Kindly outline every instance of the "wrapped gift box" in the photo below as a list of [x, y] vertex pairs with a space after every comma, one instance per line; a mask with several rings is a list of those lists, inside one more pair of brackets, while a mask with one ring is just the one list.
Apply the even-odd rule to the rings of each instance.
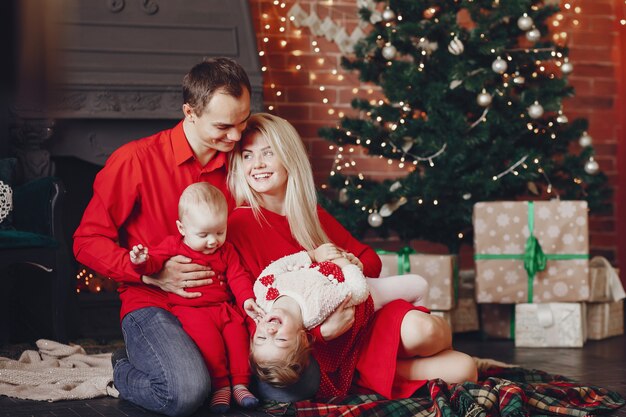
[[624, 298], [625, 294], [619, 276], [619, 270], [612, 267], [608, 260], [604, 257], [596, 256], [590, 261], [589, 266], [590, 296], [588, 301], [593, 302], [602, 302], [615, 301]]
[[[587, 203], [583, 201], [555, 201], [532, 202], [500, 202], [478, 203], [474, 206], [473, 218], [476, 267], [476, 297], [478, 303], [542, 303], [560, 301], [583, 301], [589, 299], [588, 236]], [[533, 262], [541, 259], [542, 251], [547, 259], [545, 268], [541, 269], [541, 262]]]
[[585, 309], [586, 303], [541, 303], [537, 304], [515, 304], [515, 347], [582, 347], [587, 339], [586, 328], [587, 318]]
[[461, 333], [481, 330], [479, 321], [477, 304], [473, 298], [459, 298], [456, 307], [450, 311], [451, 319], [451, 326], [454, 333]]
[[624, 334], [624, 320], [623, 299], [615, 302], [587, 303], [587, 320], [588, 338], [592, 340], [599, 340], [618, 335]]
[[515, 306], [511, 304], [481, 304], [480, 308], [481, 330], [484, 335], [489, 338], [502, 339], [513, 339], [514, 335], [514, 316]]
[[381, 277], [406, 274], [410, 273], [419, 275], [426, 279], [429, 285], [429, 291], [427, 305], [431, 310], [449, 311], [454, 308], [456, 300], [455, 291], [457, 280], [455, 276], [455, 269], [456, 257], [452, 255], [440, 255], [410, 254], [402, 251], [398, 254], [394, 253], [379, 253], [382, 263]]

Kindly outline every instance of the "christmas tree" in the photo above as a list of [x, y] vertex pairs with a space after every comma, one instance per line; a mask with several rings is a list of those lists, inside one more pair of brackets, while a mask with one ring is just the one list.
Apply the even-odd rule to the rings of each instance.
[[[337, 153], [329, 182], [335, 197], [324, 200], [325, 206], [349, 229], [358, 236], [371, 229], [384, 236], [394, 232], [405, 242], [416, 239], [445, 244], [453, 254], [459, 251], [460, 244], [472, 242], [472, 210], [475, 203], [481, 201], [557, 198], [575, 200], [587, 200], [592, 211], [606, 209], [610, 193], [606, 177], [596, 162], [586, 119], [569, 120], [562, 109], [563, 100], [574, 93], [567, 79], [573, 68], [563, 36], [549, 32], [555, 18], [562, 18], [558, 6], [534, 0], [393, 0], [378, 2], [359, 0], [361, 19], [371, 24], [371, 31], [355, 45], [353, 54], [342, 58], [343, 68], [358, 71], [361, 81], [378, 85], [385, 98], [375, 101], [357, 98], [351, 103], [358, 115], [342, 118], [336, 127], [322, 129], [319, 134], [333, 143]], [[357, 145], [399, 167], [399, 178], [379, 181], [366, 178], [351, 166], [348, 149]]]

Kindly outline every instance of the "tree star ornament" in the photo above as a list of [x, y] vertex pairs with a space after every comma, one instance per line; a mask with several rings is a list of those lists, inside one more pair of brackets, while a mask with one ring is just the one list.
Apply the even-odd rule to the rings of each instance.
[[523, 31], [527, 31], [529, 30], [533, 27], [534, 23], [532, 19], [525, 13], [520, 17], [518, 18], [517, 23], [518, 28]]
[[544, 113], [544, 109], [538, 101], [536, 101], [531, 105], [529, 106], [527, 110], [529, 115], [532, 119], [536, 119], [540, 118], [543, 114]]
[[492, 66], [492, 70], [498, 74], [502, 74], [506, 71], [508, 66], [505, 60], [500, 57], [498, 57], [493, 61]]
[[535, 28], [527, 32], [526, 33], [526, 37], [528, 41], [533, 42], [537, 42], [541, 37], [541, 32], [537, 29]]
[[592, 136], [589, 135], [585, 130], [579, 139], [579, 143], [581, 147], [588, 147], [592, 145]]
[[381, 226], [383, 222], [383, 217], [377, 212], [372, 212], [368, 217], [368, 221], [369, 225], [376, 228]]
[[448, 46], [448, 50], [451, 54], [456, 55], [460, 55], [464, 50], [464, 46], [462, 42], [459, 38], [455, 36], [450, 42]]
[[492, 96], [483, 89], [481, 93], [478, 94], [477, 99], [477, 104], [481, 106], [482, 107], [486, 107], [490, 105], [492, 101]]
[[593, 157], [590, 157], [588, 161], [586, 163], [584, 167], [584, 169], [587, 174], [594, 175], [598, 173], [599, 169], [599, 164], [595, 161]]
[[382, 55], [385, 59], [390, 60], [394, 59], [396, 55], [397, 51], [397, 50], [390, 42], [386, 42], [388, 43], [382, 48]]

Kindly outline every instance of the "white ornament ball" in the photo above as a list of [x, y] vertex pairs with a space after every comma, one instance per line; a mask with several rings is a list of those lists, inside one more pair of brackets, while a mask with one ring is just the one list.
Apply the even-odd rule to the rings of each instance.
[[448, 51], [452, 54], [455, 55], [460, 55], [464, 50], [464, 46], [462, 42], [458, 37], [454, 37], [450, 43], [448, 47]]
[[338, 201], [343, 204], [347, 203], [349, 199], [348, 190], [345, 188], [341, 188], [338, 194]]
[[382, 49], [382, 55], [385, 59], [390, 60], [394, 59], [396, 55], [397, 51], [397, 50], [391, 43], [387, 43]]
[[526, 31], [532, 28], [534, 23], [532, 19], [525, 13], [517, 20], [517, 24], [520, 30]]
[[382, 17], [385, 21], [389, 21], [394, 19], [396, 18], [396, 14], [395, 13], [391, 8], [387, 7], [382, 13]]
[[592, 145], [592, 136], [590, 136], [585, 130], [579, 139], [579, 143], [581, 147], [588, 147]]
[[482, 107], [486, 107], [490, 105], [492, 101], [492, 96], [483, 89], [481, 93], [478, 94], [477, 99], [477, 103]]
[[506, 61], [500, 57], [498, 57], [493, 61], [492, 66], [492, 70], [498, 74], [502, 74], [506, 71], [508, 66]]
[[383, 221], [383, 217], [377, 212], [372, 212], [368, 217], [368, 222], [370, 226], [375, 227], [379, 227], [382, 225]]
[[532, 119], [536, 119], [539, 118], [543, 115], [544, 111], [543, 107], [536, 101], [533, 104], [528, 107], [527, 112], [528, 110], [528, 114]]
[[570, 62], [566, 61], [561, 65], [561, 70], [563, 74], [570, 74], [573, 70], [573, 66]]
[[559, 114], [556, 119], [557, 123], [561, 124], [565, 124], [568, 123], [568, 119], [566, 115], [561, 112], [559, 112]]
[[593, 157], [589, 157], [591, 158], [585, 163], [584, 169], [587, 174], [594, 175], [598, 173], [599, 169], [599, 164], [595, 161]]
[[523, 85], [525, 82], [525, 77], [524, 77], [520, 75], [516, 75], [513, 79], [513, 82], [517, 85]]
[[472, 196], [472, 194], [470, 193], [466, 193], [462, 195], [462, 198], [465, 200], [470, 200]]
[[528, 41], [533, 42], [537, 42], [541, 37], [541, 32], [537, 29], [535, 28], [527, 32], [526, 33], [526, 37]]

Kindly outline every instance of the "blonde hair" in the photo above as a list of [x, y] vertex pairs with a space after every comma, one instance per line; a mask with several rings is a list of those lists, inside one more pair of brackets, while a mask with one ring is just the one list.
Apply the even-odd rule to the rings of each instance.
[[254, 343], [251, 344], [250, 359], [250, 365], [252, 370], [259, 378], [259, 379], [277, 387], [285, 387], [293, 384], [297, 382], [308, 365], [309, 366], [312, 349], [308, 334], [302, 330], [293, 347], [283, 358], [279, 359], [264, 361], [259, 361], [255, 356], [255, 352]]
[[216, 187], [206, 182], [197, 182], [199, 183], [194, 183], [185, 188], [180, 197], [178, 205], [178, 213], [179, 219], [183, 218], [190, 207], [205, 207], [210, 211], [215, 213], [228, 211], [228, 207], [226, 199], [223, 193]]
[[317, 211], [317, 197], [311, 165], [304, 145], [298, 133], [290, 123], [283, 119], [267, 113], [258, 113], [251, 116], [241, 141], [237, 143], [234, 150], [230, 154], [230, 168], [228, 176], [228, 184], [238, 206], [244, 204], [248, 204], [259, 222], [263, 217], [260, 210], [261, 204], [261, 195], [253, 190], [248, 184], [244, 173], [241, 143], [250, 135], [258, 132], [264, 136], [275, 154], [287, 172], [288, 176], [285, 200], [285, 212], [293, 236], [305, 250], [312, 250], [324, 243], [330, 242], [321, 225]]

